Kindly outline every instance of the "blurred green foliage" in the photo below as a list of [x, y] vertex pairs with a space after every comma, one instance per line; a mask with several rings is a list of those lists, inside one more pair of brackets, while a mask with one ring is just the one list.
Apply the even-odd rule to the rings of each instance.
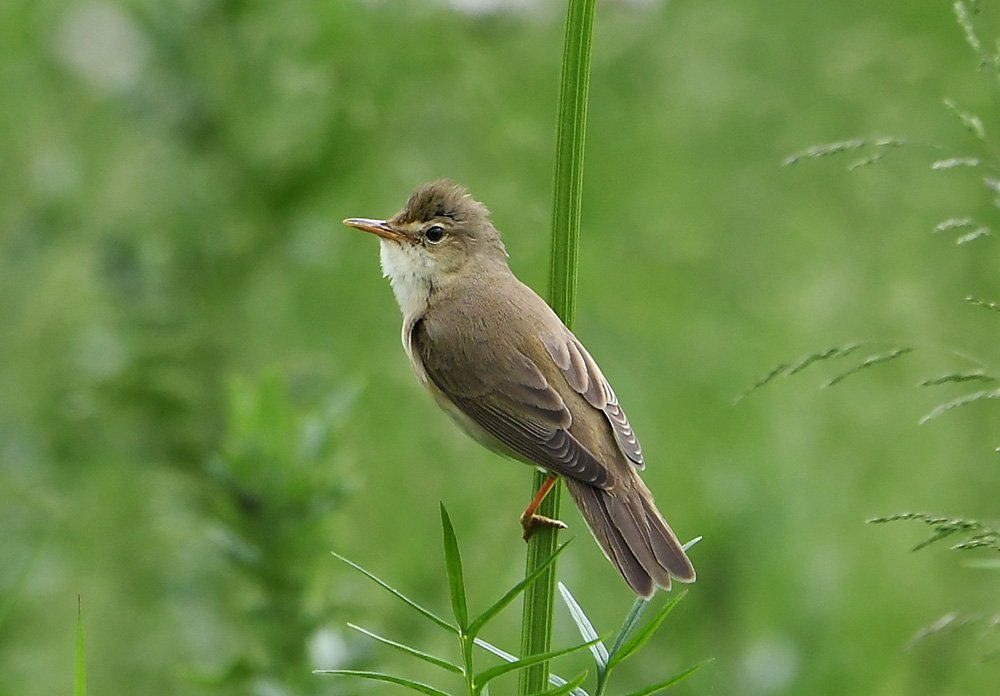
[[[427, 607], [445, 610], [436, 509], [443, 499], [461, 536], [471, 603], [484, 606], [516, 581], [524, 564], [517, 517], [525, 502], [531, 473], [466, 441], [418, 388], [398, 342], [398, 310], [377, 268], [375, 243], [338, 224], [343, 217], [392, 215], [419, 182], [450, 175], [491, 207], [519, 275], [536, 288], [545, 287], [553, 136], [563, 16], [561, 3], [521, 1], [512, 9], [478, 13], [416, 0], [302, 2], [13, 0], [0, 6], [0, 682], [5, 693], [50, 695], [71, 689], [77, 594], [86, 606], [87, 684], [94, 693], [348, 693], [301, 669], [370, 667], [373, 656], [341, 627], [349, 617], [439, 655], [451, 648], [343, 569], [331, 549], [398, 583]], [[680, 537], [705, 536], [693, 551], [700, 579], [619, 684], [631, 691], [712, 656], [716, 662], [674, 689], [676, 693], [789, 694], [993, 694], [997, 666], [955, 631], [927, 631], [940, 617], [995, 608], [997, 576], [932, 548], [910, 555], [923, 531], [906, 525], [865, 526], [868, 518], [921, 508], [986, 520], [997, 517], [996, 403], [984, 401], [917, 425], [954, 384], [916, 391], [910, 386], [932, 374], [994, 366], [997, 321], [963, 298], [1000, 299], [994, 234], [960, 246], [933, 227], [951, 216], [996, 220], [996, 206], [966, 167], [933, 172], [917, 147], [850, 173], [834, 157], [782, 168], [786, 156], [840, 138], [892, 136], [975, 156], [984, 143], [957, 125], [943, 98], [978, 116], [992, 144], [1000, 127], [992, 91], [946, 0], [878, 3], [621, 2], [598, 7], [590, 95], [577, 330], [613, 384], [648, 454], [647, 481]], [[811, 371], [732, 402], [781, 359], [868, 339], [922, 348], [821, 392]], [[560, 572], [601, 633], [619, 624], [633, 599], [590, 540], [582, 537], [561, 559]], [[988, 49], [1000, 33], [996, 8], [980, 2], [979, 30]], [[487, 640], [510, 650], [518, 629], [500, 616]], [[379, 653], [379, 669], [424, 679], [409, 663], [396, 669]], [[575, 629], [563, 614], [556, 644], [571, 644]], [[564, 511], [572, 534], [587, 536], [575, 511]]]

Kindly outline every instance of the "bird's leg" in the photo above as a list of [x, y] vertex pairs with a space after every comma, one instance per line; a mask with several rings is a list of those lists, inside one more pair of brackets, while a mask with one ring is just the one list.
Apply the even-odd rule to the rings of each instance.
[[553, 527], [557, 529], [563, 529], [568, 528], [566, 524], [558, 520], [535, 514], [535, 511], [558, 480], [558, 476], [550, 475], [543, 483], [533, 499], [520, 518], [523, 533], [522, 537], [526, 543], [533, 533], [534, 527], [540, 525]]

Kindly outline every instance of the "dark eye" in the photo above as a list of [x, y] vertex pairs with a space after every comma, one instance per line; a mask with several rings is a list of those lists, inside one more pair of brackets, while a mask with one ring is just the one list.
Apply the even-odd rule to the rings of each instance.
[[445, 233], [443, 227], [435, 225], [427, 229], [425, 233], [425, 237], [428, 242], [435, 243], [439, 242], [443, 238]]

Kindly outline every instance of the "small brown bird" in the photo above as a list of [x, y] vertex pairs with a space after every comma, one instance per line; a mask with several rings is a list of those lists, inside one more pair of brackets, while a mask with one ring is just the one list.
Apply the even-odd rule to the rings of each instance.
[[[590, 355], [542, 298], [516, 278], [508, 266], [507, 253], [486, 207], [450, 181], [440, 180], [416, 188], [402, 210], [388, 220], [349, 218], [343, 223], [380, 236], [380, 261], [403, 313], [402, 341], [417, 377], [444, 410], [469, 434], [491, 449], [550, 472], [549, 486], [560, 476], [602, 550], [637, 594], [649, 598], [658, 586], [669, 589], [673, 578], [685, 583], [695, 581], [695, 571], [680, 543], [657, 509], [637, 471], [645, 467], [640, 446], [611, 387]], [[522, 517], [526, 539], [535, 523], [563, 524], [533, 515], [543, 490]]]

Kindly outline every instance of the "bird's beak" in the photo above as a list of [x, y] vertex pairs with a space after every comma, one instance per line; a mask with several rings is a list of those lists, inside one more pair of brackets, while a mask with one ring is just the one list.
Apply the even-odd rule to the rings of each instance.
[[386, 239], [400, 243], [405, 242], [413, 242], [409, 237], [390, 226], [388, 221], [362, 218], [348, 218], [343, 220], [344, 224], [366, 232], [372, 233]]

